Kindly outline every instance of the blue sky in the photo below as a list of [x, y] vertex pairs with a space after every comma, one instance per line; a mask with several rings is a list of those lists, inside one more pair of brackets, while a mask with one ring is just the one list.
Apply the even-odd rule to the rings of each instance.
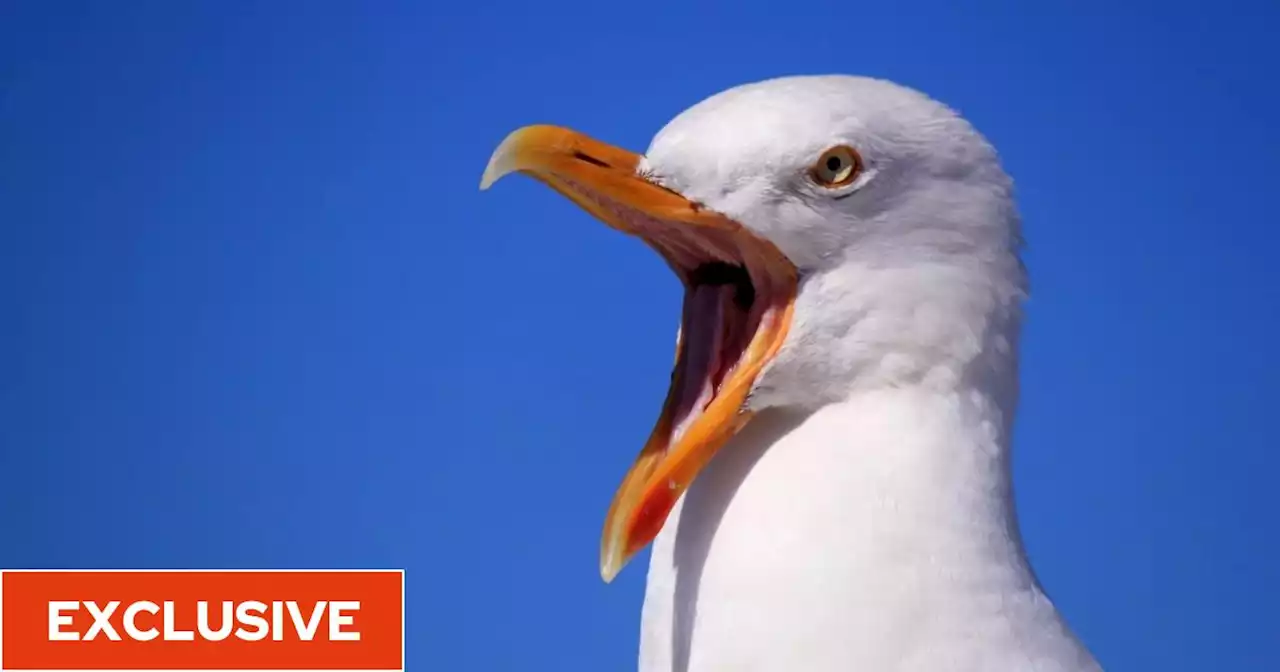
[[1272, 3], [981, 2], [843, 3], [646, 3], [5, 2], [0, 15], [0, 362], [0, 567], [407, 567], [410, 669], [600, 670], [633, 666], [645, 557], [606, 587], [596, 574], [597, 537], [610, 496], [649, 430], [664, 394], [681, 294], [676, 280], [644, 246], [607, 229], [537, 183], [514, 179], [483, 195], [476, 186], [488, 154], [509, 130], [531, 122], [559, 123], [638, 150], [670, 116], [724, 87], [783, 74], [846, 72], [887, 77], [921, 89], [960, 109], [998, 146], [1020, 192], [1032, 278], [1015, 467], [1018, 504], [1034, 566], [1061, 609], [1109, 669], [1275, 670], [1273, 597], [1280, 593], [1274, 420], [1280, 395], [1276, 185], [1280, 137], [1274, 42], [1280, 6]]

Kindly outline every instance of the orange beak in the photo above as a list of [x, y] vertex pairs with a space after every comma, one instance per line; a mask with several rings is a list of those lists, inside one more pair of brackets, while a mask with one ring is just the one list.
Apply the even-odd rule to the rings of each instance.
[[685, 285], [684, 314], [671, 386], [653, 432], [620, 485], [606, 517], [601, 544], [600, 570], [605, 582], [611, 581], [629, 560], [656, 537], [678, 499], [705, 465], [752, 416], [744, 404], [759, 374], [779, 351], [790, 325], [797, 289], [797, 269], [774, 245], [739, 224], [649, 180], [638, 171], [640, 156], [564, 128], [532, 125], [511, 133], [492, 155], [480, 184], [484, 190], [506, 174], [522, 172], [543, 182], [613, 228], [642, 239], [666, 260]]

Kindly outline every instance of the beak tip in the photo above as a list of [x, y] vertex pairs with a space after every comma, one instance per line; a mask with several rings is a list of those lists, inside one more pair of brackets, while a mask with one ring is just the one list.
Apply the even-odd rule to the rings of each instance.
[[480, 190], [484, 191], [489, 189], [492, 185], [507, 175], [527, 168], [528, 152], [522, 150], [522, 146], [527, 143], [529, 137], [536, 134], [536, 127], [525, 127], [509, 134], [494, 151], [489, 159], [480, 182]]
[[605, 584], [610, 584], [617, 575], [621, 568], [618, 564], [606, 562], [601, 564], [600, 570], [601, 576]]
[[627, 564], [628, 558], [612, 543], [607, 543], [602, 549], [599, 566], [601, 577], [606, 584], [610, 584]]
[[486, 191], [495, 183], [511, 171], [510, 167], [506, 165], [501, 147], [491, 158], [481, 178], [479, 186], [479, 191]]

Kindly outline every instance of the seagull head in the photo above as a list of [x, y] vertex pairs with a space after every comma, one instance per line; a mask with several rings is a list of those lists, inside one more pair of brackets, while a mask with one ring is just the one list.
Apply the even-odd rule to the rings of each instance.
[[677, 500], [719, 449], [760, 411], [775, 406], [813, 411], [863, 390], [886, 387], [927, 386], [945, 392], [980, 386], [997, 394], [1010, 394], [1025, 276], [1018, 254], [1021, 238], [1009, 180], [990, 144], [956, 112], [916, 91], [882, 80], [850, 76], [806, 76], [775, 79], [733, 88], [702, 101], [667, 123], [642, 156], [556, 126], [530, 126], [515, 131], [493, 152], [480, 188], [516, 171], [542, 181], [613, 228], [640, 238], [664, 258], [686, 288], [671, 386], [655, 428], [619, 488], [606, 517], [599, 563], [606, 582], [657, 535]]

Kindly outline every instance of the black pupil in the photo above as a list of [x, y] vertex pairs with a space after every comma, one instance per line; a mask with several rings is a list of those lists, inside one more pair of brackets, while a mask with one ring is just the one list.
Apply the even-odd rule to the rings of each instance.
[[830, 172], [835, 172], [839, 171], [842, 165], [842, 162], [840, 158], [836, 156], [830, 156], [826, 162], [826, 166]]

